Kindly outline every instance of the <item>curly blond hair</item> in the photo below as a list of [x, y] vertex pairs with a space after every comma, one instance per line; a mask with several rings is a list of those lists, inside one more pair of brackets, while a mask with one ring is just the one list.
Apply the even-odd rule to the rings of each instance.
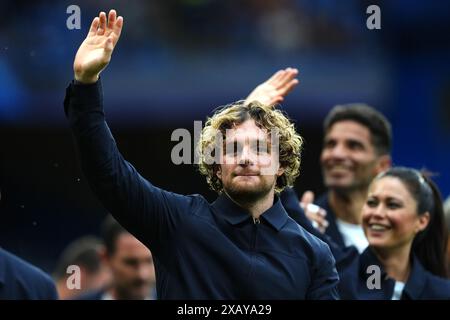
[[[296, 131], [294, 125], [282, 111], [255, 101], [247, 105], [242, 100], [237, 102], [218, 108], [212, 117], [208, 117], [197, 145], [198, 164], [200, 173], [206, 176], [207, 182], [211, 189], [219, 193], [223, 191], [222, 181], [216, 175], [220, 165], [211, 158], [215, 156], [214, 151], [209, 155], [201, 151], [214, 149], [217, 143], [217, 133], [221, 133], [224, 138], [227, 130], [248, 120], [252, 118], [259, 127], [269, 132], [273, 129], [278, 130], [279, 146], [279, 162], [281, 167], [284, 168], [284, 173], [276, 179], [275, 193], [281, 192], [285, 187], [292, 186], [299, 173], [301, 160], [301, 152], [303, 143], [303, 139]], [[220, 145], [221, 151], [224, 146]]]

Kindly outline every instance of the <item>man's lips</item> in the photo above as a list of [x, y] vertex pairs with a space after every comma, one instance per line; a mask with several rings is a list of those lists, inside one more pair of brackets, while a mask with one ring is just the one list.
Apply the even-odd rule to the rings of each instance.
[[341, 166], [329, 166], [327, 167], [326, 168], [326, 173], [329, 175], [338, 177], [341, 176], [345, 176], [352, 173], [354, 171], [350, 168]]
[[350, 171], [352, 170], [351, 167], [343, 165], [333, 164], [335, 165], [327, 165], [326, 168], [329, 171]]
[[259, 176], [259, 173], [249, 172], [245, 173], [238, 173], [234, 175], [236, 176]]

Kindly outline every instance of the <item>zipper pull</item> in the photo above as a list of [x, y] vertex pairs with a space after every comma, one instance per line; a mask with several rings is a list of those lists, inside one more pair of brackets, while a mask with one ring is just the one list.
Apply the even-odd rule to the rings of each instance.
[[253, 221], [255, 225], [258, 224], [260, 224], [260, 219], [258, 218], [253, 218]]

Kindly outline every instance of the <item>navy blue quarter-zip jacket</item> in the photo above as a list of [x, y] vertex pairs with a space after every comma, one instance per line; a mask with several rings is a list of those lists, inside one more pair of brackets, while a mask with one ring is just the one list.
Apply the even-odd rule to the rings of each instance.
[[39, 269], [18, 257], [0, 248], [0, 300], [51, 300], [58, 299], [58, 296], [54, 282], [49, 276]]
[[260, 219], [256, 221], [244, 210], [222, 193], [212, 205], [199, 195], [184, 196], [160, 189], [139, 175], [133, 166], [123, 159], [105, 121], [102, 103], [101, 81], [90, 85], [70, 84], [66, 91], [65, 110], [71, 126], [79, 153], [83, 170], [95, 194], [119, 222], [149, 248], [154, 256], [158, 299], [336, 299], [338, 279], [334, 259], [327, 245], [301, 227], [288, 216], [279, 199], [275, 197], [273, 206], [261, 215]]

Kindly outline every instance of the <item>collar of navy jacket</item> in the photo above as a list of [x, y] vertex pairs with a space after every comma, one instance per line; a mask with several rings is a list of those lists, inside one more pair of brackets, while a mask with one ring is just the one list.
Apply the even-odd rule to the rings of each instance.
[[[222, 193], [216, 200], [212, 205], [213, 210], [223, 216], [226, 221], [233, 225], [237, 225], [243, 223], [244, 221], [252, 219], [252, 216], [228, 197], [225, 193]], [[260, 221], [264, 221], [266, 222], [277, 231], [280, 231], [281, 229], [286, 223], [288, 219], [288, 215], [277, 195], [276, 197], [275, 195], [274, 204], [260, 216]]]
[[[241, 288], [243, 296], [286, 299], [302, 298], [311, 299], [333, 299], [338, 297], [336, 290], [338, 278], [334, 264], [334, 260], [328, 247], [320, 240], [298, 225], [294, 220], [290, 219], [278, 196], [274, 196], [274, 204], [259, 217], [260, 225], [254, 223], [251, 215], [227, 196], [224, 192], [211, 205], [212, 213], [230, 227], [222, 229], [225, 235], [233, 239], [233, 243], [252, 256], [251, 263], [251, 272], [247, 273], [246, 280], [251, 282], [245, 285], [246, 289]], [[244, 294], [250, 287], [252, 292]]]
[[[426, 285], [426, 271], [416, 256], [412, 254], [411, 263], [411, 269], [402, 294], [402, 299], [406, 298], [414, 300], [420, 299]], [[386, 292], [389, 298], [392, 296], [395, 283], [394, 279], [390, 278], [384, 269], [381, 263], [377, 258], [372, 249], [368, 248], [360, 255], [360, 274], [363, 278], [367, 278], [370, 274], [367, 273], [367, 268], [372, 265], [378, 265], [381, 271], [381, 279], [385, 280], [382, 285], [386, 287]]]

